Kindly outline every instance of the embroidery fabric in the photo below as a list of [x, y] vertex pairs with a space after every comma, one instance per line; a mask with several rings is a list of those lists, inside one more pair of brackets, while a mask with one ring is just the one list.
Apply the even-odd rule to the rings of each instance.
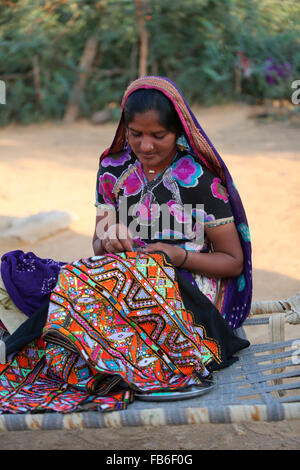
[[51, 410], [65, 413], [76, 410], [88, 405], [94, 409], [109, 411], [125, 408], [133, 399], [133, 390], [171, 390], [188, 385], [201, 383], [201, 377], [210, 374], [206, 367], [213, 361], [222, 363], [219, 342], [206, 336], [204, 327], [195, 328], [192, 314], [185, 310], [176, 281], [174, 268], [166, 260], [163, 254], [144, 255], [134, 252], [115, 256], [109, 255], [83, 259], [64, 267], [60, 272], [57, 285], [51, 295], [50, 307], [43, 337], [29, 344], [12, 358], [11, 362], [0, 367], [0, 413], [14, 413]]
[[49, 341], [67, 345], [71, 343], [88, 363], [100, 372], [120, 375], [130, 386], [143, 391], [166, 388], [171, 389], [200, 382], [196, 375], [209, 375], [205, 366], [213, 360], [220, 362], [220, 353], [217, 342], [206, 337], [201, 338], [194, 327], [193, 318], [184, 308], [176, 282], [174, 268], [165, 259], [163, 254], [146, 255], [142, 253], [133, 252], [84, 259], [63, 268], [60, 274], [58, 283], [52, 294], [48, 320], [43, 337]]
[[[0, 414], [7, 413], [19, 413], [53, 411], [65, 413], [80, 410], [87, 407], [94, 410], [111, 411], [126, 408], [133, 400], [133, 391], [118, 387], [120, 379], [116, 377], [105, 376], [94, 379], [95, 372], [85, 364], [81, 369], [82, 378], [74, 365], [78, 360], [73, 353], [62, 350], [58, 352], [57, 347], [45, 343], [41, 338], [30, 343], [7, 364], [0, 365]], [[66, 372], [71, 376], [71, 380], [65, 380], [54, 372], [49, 365], [56, 360], [59, 363], [64, 363]], [[77, 373], [77, 380], [73, 380]], [[72, 363], [74, 367], [68, 367]]]

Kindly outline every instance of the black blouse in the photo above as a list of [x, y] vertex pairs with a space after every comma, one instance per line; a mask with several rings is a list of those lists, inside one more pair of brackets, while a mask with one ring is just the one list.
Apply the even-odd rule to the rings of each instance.
[[209, 247], [205, 234], [205, 227], [213, 227], [234, 221], [227, 191], [219, 179], [195, 157], [188, 152], [178, 151], [170, 165], [157, 176], [155, 180], [148, 182], [141, 163], [133, 153], [125, 152], [107, 156], [102, 159], [97, 175], [96, 198], [96, 205], [99, 215], [109, 210], [116, 210], [116, 220], [125, 224], [132, 232], [134, 239], [143, 243], [150, 243], [156, 241], [161, 241], [178, 244], [192, 251], [207, 251]]

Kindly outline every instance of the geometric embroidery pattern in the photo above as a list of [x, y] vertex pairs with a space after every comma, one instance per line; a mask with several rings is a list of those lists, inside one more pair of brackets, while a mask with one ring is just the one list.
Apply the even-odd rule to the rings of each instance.
[[[79, 409], [86, 405], [105, 411], [125, 408], [133, 399], [133, 391], [169, 390], [200, 383], [202, 375], [209, 374], [205, 366], [213, 360], [220, 362], [219, 346], [217, 341], [206, 337], [204, 327], [194, 325], [192, 314], [186, 311], [180, 295], [173, 267], [161, 253], [149, 254], [134, 252], [115, 254], [82, 259], [62, 268], [59, 274], [58, 281], [51, 295], [48, 317], [42, 338], [28, 345], [14, 357], [10, 363], [0, 366], [0, 413], [53, 410], [65, 413]], [[129, 387], [121, 386], [123, 380]]]
[[193, 323], [192, 315], [186, 311], [181, 299], [173, 267], [167, 261], [163, 254], [149, 254], [134, 252], [128, 252], [119, 254], [85, 258], [64, 267], [61, 271], [58, 283], [51, 296], [51, 302], [47, 324], [44, 331], [44, 339], [62, 344], [70, 344], [94, 368], [100, 372], [119, 375], [133, 388], [144, 391], [166, 388], [176, 389], [192, 382], [199, 383], [197, 376], [207, 373], [205, 366], [213, 359], [219, 362], [219, 353], [217, 341], [212, 342], [204, 335], [200, 336]]

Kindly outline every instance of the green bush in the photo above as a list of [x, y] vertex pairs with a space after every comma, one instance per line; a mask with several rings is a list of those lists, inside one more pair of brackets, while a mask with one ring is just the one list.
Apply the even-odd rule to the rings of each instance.
[[[298, 2], [283, 2], [274, 0], [143, 0], [145, 21], [148, 34], [148, 73], [167, 76], [177, 84], [190, 103], [209, 105], [234, 100], [261, 101], [269, 98], [289, 99], [291, 92], [291, 81], [300, 78], [300, 6]], [[7, 92], [6, 105], [0, 105], [0, 124], [5, 125], [13, 121], [26, 123], [63, 118], [72, 88], [78, 77], [78, 67], [88, 37], [93, 36], [98, 39], [98, 48], [93, 67], [80, 100], [80, 115], [88, 118], [95, 112], [105, 108], [112, 103], [119, 105], [124, 91], [129, 82], [138, 76], [139, 54], [139, 33], [137, 21], [135, 0], [19, 0], [11, 0], [0, 4], [0, 79], [5, 81]], [[240, 50], [248, 61], [248, 67], [243, 66]], [[34, 71], [39, 74], [34, 80]]]

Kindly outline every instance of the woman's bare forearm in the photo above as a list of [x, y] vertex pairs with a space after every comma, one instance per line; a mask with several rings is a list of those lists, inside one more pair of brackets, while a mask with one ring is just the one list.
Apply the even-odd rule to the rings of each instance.
[[157, 251], [162, 251], [166, 253], [175, 267], [181, 267], [195, 273], [198, 273], [210, 277], [222, 278], [227, 277], [234, 277], [239, 275], [243, 269], [243, 256], [220, 252], [198, 253], [190, 251], [186, 252], [183, 248], [169, 245], [165, 243], [158, 242], [149, 245], [144, 251], [149, 253]]
[[240, 275], [243, 269], [243, 259], [234, 257], [230, 254], [218, 252], [205, 253], [201, 253], [189, 252], [186, 261], [182, 267], [191, 271], [210, 277], [223, 278], [230, 277], [234, 277]]
[[161, 242], [150, 244], [145, 251], [151, 252], [157, 250], [164, 251], [170, 258], [174, 266], [184, 268], [192, 272], [201, 274], [210, 277], [224, 278], [237, 276], [242, 273], [244, 257], [236, 229], [233, 223], [208, 230], [208, 234], [213, 248], [212, 252], [194, 252], [190, 251], [186, 252], [183, 248], [169, 245], [165, 243]]

